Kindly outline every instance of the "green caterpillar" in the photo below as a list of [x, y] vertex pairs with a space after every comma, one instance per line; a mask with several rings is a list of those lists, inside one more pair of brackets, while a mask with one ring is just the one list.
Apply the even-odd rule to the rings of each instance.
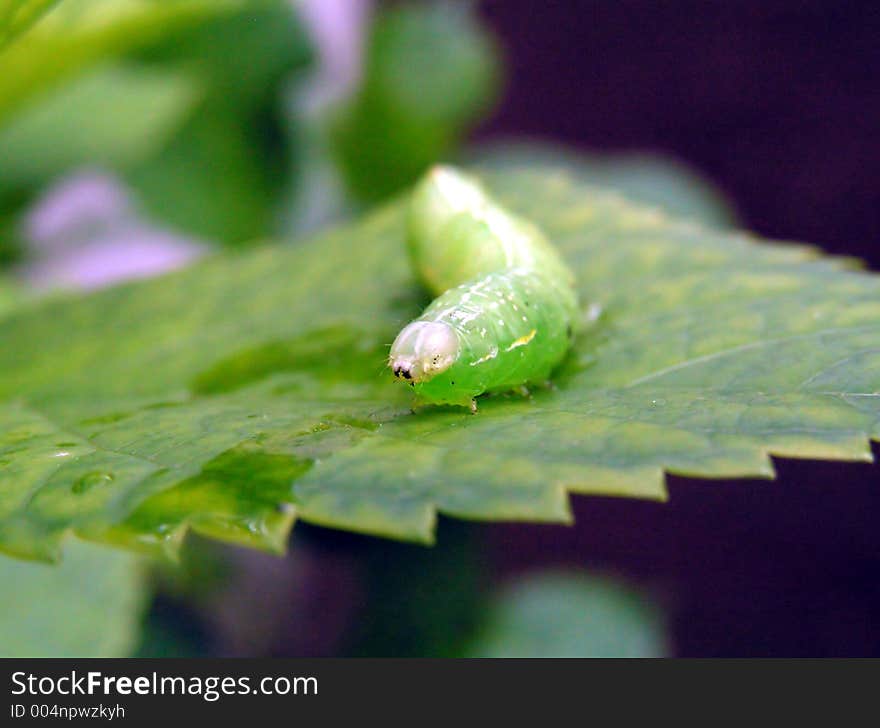
[[437, 296], [420, 317], [403, 328], [392, 345], [388, 362], [395, 376], [412, 384], [419, 403], [470, 406], [475, 413], [478, 394], [506, 391], [545, 382], [570, 347], [579, 310], [573, 275], [551, 244], [535, 226], [509, 212], [492, 200], [478, 182], [452, 167], [438, 166], [429, 171], [413, 192], [408, 216], [408, 247], [413, 266], [428, 289]]

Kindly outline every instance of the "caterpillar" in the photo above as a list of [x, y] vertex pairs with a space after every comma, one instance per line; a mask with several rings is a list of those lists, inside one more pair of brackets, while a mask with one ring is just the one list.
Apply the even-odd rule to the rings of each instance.
[[424, 286], [436, 297], [420, 316], [402, 329], [391, 346], [389, 364], [394, 376], [409, 383], [414, 389], [417, 403], [468, 406], [476, 413], [476, 397], [484, 393], [522, 389], [530, 384], [546, 382], [571, 345], [579, 307], [572, 273], [539, 228], [497, 204], [476, 180], [451, 166], [435, 166], [415, 187], [410, 200], [407, 221], [407, 245], [411, 263]]

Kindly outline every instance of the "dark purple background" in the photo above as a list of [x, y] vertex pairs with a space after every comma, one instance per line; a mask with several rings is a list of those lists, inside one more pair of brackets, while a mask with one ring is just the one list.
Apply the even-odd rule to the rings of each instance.
[[[880, 269], [880, 8], [875, 2], [712, 2], [641, 0], [570, 1], [486, 0], [483, 14], [506, 48], [509, 71], [507, 96], [481, 136], [528, 134], [604, 151], [645, 149], [675, 154], [712, 179], [734, 200], [747, 226], [768, 236], [804, 239], [837, 253], [861, 256]], [[556, 563], [580, 564], [628, 575], [652, 589], [670, 609], [679, 655], [880, 655], [880, 466], [782, 461], [777, 482], [738, 481], [708, 482], [670, 478], [672, 501], [666, 505], [597, 498], [576, 498], [577, 527], [507, 526], [489, 530], [497, 560], [505, 571]]]

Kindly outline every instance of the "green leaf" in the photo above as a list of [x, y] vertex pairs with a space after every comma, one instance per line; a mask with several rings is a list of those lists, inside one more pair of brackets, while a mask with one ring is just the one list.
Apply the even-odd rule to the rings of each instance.
[[[444, 522], [442, 535], [434, 549], [376, 539], [357, 542], [352, 550], [357, 560], [357, 572], [360, 577], [359, 612], [342, 647], [341, 653], [353, 657], [458, 657], [479, 633], [486, 604], [485, 586], [489, 580], [489, 565], [483, 554], [485, 544], [476, 535], [474, 526], [460, 522]], [[305, 546], [308, 554], [308, 539], [295, 539], [291, 546], [294, 555]], [[295, 535], [316, 533], [301, 527]]]
[[35, 97], [52, 86], [76, 75], [93, 64], [122, 56], [156, 41], [174, 30], [191, 26], [235, 9], [247, 0], [168, 0], [161, 2], [142, 0], [67, 0], [54, 12], [50, 13], [30, 31], [0, 54], [0, 123], [4, 121], [28, 100]]
[[179, 64], [197, 72], [208, 90], [211, 103], [224, 107], [235, 116], [243, 116], [268, 106], [274, 110], [279, 104], [279, 85], [287, 79], [292, 69], [303, 66], [312, 59], [309, 41], [290, 2], [286, 0], [252, 0], [238, 3], [231, 10], [206, 19], [202, 23], [182, 27], [179, 31], [168, 33], [143, 52], [143, 58], [152, 62]]
[[207, 535], [278, 550], [295, 516], [310, 522], [402, 539], [431, 541], [437, 513], [484, 520], [570, 521], [568, 492], [665, 499], [664, 471], [708, 478], [774, 475], [770, 455], [871, 461], [868, 437], [880, 437], [880, 279], [837, 259], [821, 259], [812, 248], [789, 244], [757, 244], [750, 236], [707, 230], [582, 184], [560, 171], [504, 171], [487, 182], [500, 199], [544, 228], [575, 269], [586, 313], [594, 318], [555, 377], [554, 389], [481, 399], [479, 413], [431, 408], [412, 414], [409, 388], [394, 385], [384, 365], [388, 343], [425, 302], [404, 254], [403, 199], [360, 221], [303, 243], [222, 257], [164, 278], [14, 311], [0, 322], [0, 546], [10, 553], [52, 559], [66, 530], [131, 547], [173, 550], [188, 526]]
[[496, 598], [483, 633], [469, 646], [465, 656], [501, 658], [516, 657], [662, 657], [667, 651], [662, 615], [645, 597], [613, 580], [571, 572], [550, 572], [531, 574], [507, 586]]
[[21, 35], [31, 28], [46, 13], [58, 4], [59, 0], [0, 0], [0, 51]]
[[385, 198], [409, 184], [427, 167], [453, 148], [468, 128], [486, 112], [498, 91], [499, 63], [493, 40], [477, 20], [469, 3], [435, 2], [414, 5], [403, 5], [380, 13], [371, 31], [362, 86], [350, 104], [338, 114], [333, 132], [335, 152], [352, 193], [362, 200], [375, 201]]
[[71, 82], [36, 99], [22, 109], [6, 124], [0, 127], [0, 158], [4, 159], [0, 172], [0, 185], [8, 187], [37, 185], [77, 165], [92, 164], [120, 167], [132, 164], [156, 152], [192, 109], [198, 97], [198, 83], [179, 72], [129, 65], [100, 66]]
[[152, 217], [187, 233], [207, 239], [228, 242], [251, 242], [255, 236], [266, 236], [274, 221], [274, 205], [277, 195], [276, 182], [261, 161], [237, 119], [202, 108], [184, 126], [158, 156], [129, 170], [125, 178], [135, 191], [137, 198]]
[[[306, 41], [290, 4], [282, 0], [165, 0], [67, 0], [0, 59], [0, 216], [13, 219], [23, 193], [78, 164], [100, 164], [121, 172], [151, 216], [189, 234], [226, 242], [239, 242], [265, 236], [275, 227], [277, 201], [284, 185], [288, 151], [283, 138], [278, 90], [289, 72], [309, 59]], [[16, 251], [0, 229], [1, 257], [9, 257]]]
[[137, 644], [146, 593], [143, 573], [134, 556], [86, 543], [72, 543], [67, 550], [64, 562], [57, 566], [20, 562], [0, 556], [0, 578], [4, 585], [3, 608], [0, 612], [0, 657], [117, 657], [128, 656]]
[[20, 294], [15, 285], [4, 277], [0, 276], [0, 316], [2, 316], [12, 309], [20, 298]]
[[679, 160], [665, 156], [640, 152], [602, 154], [577, 152], [565, 147], [544, 142], [508, 140], [475, 147], [467, 155], [468, 160], [482, 167], [496, 171], [511, 170], [539, 166], [563, 169], [585, 183], [620, 192], [631, 201], [659, 207], [676, 216], [689, 218], [709, 226], [724, 228], [734, 227], [736, 216], [728, 203], [712, 182]]
[[199, 25], [171, 34], [142, 54], [144, 60], [196, 74], [205, 90], [205, 99], [191, 119], [160, 154], [126, 173], [126, 179], [152, 216], [190, 234], [220, 242], [243, 243], [264, 237], [277, 228], [279, 198], [287, 187], [290, 146], [285, 137], [281, 99], [282, 85], [294, 70], [310, 60], [307, 40], [289, 2], [282, 0], [257, 0]]

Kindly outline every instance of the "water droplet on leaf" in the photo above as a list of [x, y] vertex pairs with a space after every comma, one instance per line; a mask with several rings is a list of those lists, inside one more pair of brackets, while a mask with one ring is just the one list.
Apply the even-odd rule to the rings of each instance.
[[97, 471], [93, 471], [82, 476], [74, 483], [71, 489], [73, 493], [80, 494], [87, 492], [96, 486], [101, 485], [105, 485], [113, 481], [114, 477], [111, 473]]

